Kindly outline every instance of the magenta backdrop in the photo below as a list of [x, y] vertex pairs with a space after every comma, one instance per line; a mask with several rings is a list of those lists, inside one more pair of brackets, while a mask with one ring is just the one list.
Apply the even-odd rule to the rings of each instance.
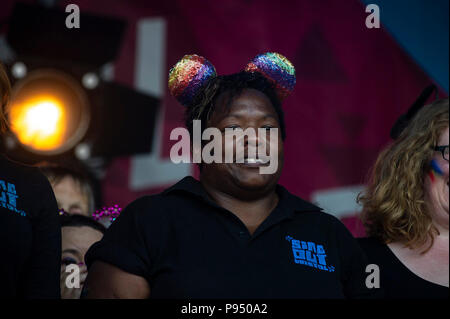
[[[255, 54], [267, 51], [277, 51], [290, 59], [297, 69], [297, 84], [293, 94], [284, 102], [287, 130], [285, 149], [285, 166], [280, 183], [297, 195], [309, 200], [313, 191], [362, 184], [378, 152], [389, 140], [389, 131], [394, 121], [412, 103], [423, 88], [430, 83], [430, 79], [397, 44], [385, 29], [367, 29], [365, 25], [366, 13], [363, 5], [358, 0], [338, 1], [279, 1], [265, 0], [197, 1], [193, 0], [163, 1], [143, 1], [79, 0], [63, 1], [59, 4], [77, 3], [83, 11], [125, 18], [129, 23], [120, 55], [115, 64], [115, 80], [133, 86], [136, 38], [136, 23], [139, 19], [160, 16], [167, 21], [166, 66], [167, 71], [183, 54], [196, 53], [204, 56], [214, 64], [219, 74], [238, 72]], [[135, 192], [128, 189], [130, 158], [119, 158], [108, 169], [103, 185], [104, 204], [117, 204], [124, 206], [141, 195], [158, 192], [167, 185]], [[182, 125], [183, 109], [166, 91], [163, 145], [162, 155], [168, 158], [170, 147], [169, 134], [172, 129]], [[344, 222], [355, 235], [362, 235], [362, 230], [354, 218], [345, 218]], [[1, 4], [0, 19], [5, 18], [11, 10], [13, 1], [5, 0]]]

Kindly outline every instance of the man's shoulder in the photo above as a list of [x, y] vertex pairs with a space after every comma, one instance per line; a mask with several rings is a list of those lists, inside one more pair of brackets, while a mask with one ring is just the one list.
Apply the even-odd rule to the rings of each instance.
[[163, 214], [168, 216], [168, 212], [175, 209], [179, 211], [185, 207], [187, 198], [183, 194], [183, 192], [177, 192], [180, 188], [180, 184], [185, 184], [185, 178], [175, 184], [156, 194], [151, 194], [142, 196], [136, 199], [126, 206], [124, 211], [150, 218], [159, 216]]
[[294, 215], [296, 220], [297, 219], [303, 220], [307, 219], [309, 223], [319, 226], [322, 228], [328, 228], [330, 227], [342, 229], [346, 229], [345, 225], [335, 216], [329, 213], [322, 210], [321, 208], [317, 210], [303, 211], [299, 211]]
[[156, 194], [146, 195], [140, 197], [136, 199], [130, 203], [125, 207], [124, 212], [128, 212], [133, 213], [139, 215], [145, 214], [151, 212], [155, 212], [162, 211], [166, 208], [170, 206], [170, 201], [161, 193]]
[[357, 238], [357, 241], [360, 246], [366, 253], [366, 254], [371, 255], [376, 254], [374, 255], [385, 254], [386, 250], [387, 246], [379, 239], [375, 237], [365, 237], [363, 238]]

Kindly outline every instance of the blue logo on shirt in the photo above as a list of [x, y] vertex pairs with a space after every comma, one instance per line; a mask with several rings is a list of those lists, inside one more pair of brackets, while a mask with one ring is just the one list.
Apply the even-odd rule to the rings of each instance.
[[16, 192], [16, 188], [14, 184], [0, 180], [0, 206], [2, 207], [10, 210], [21, 215], [22, 216], [26, 216], [26, 213], [22, 210], [18, 210], [16, 206], [17, 206], [17, 198], [19, 197]]
[[331, 272], [334, 272], [335, 270], [334, 266], [330, 266], [326, 264], [326, 254], [323, 245], [319, 245], [313, 242], [300, 241], [295, 239], [290, 236], [286, 236], [286, 240], [291, 242], [294, 261], [296, 264], [300, 264]]

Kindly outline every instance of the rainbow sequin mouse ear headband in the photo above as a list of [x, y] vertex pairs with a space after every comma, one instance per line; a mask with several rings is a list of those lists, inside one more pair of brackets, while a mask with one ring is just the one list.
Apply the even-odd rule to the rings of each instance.
[[[175, 65], [169, 72], [169, 76], [168, 85], [170, 93], [183, 105], [187, 107], [191, 106], [198, 95], [209, 80], [217, 76], [214, 66], [204, 57], [193, 54], [194, 55], [186, 55], [179, 61]], [[280, 101], [284, 100], [292, 91], [296, 82], [295, 68], [289, 60], [281, 54], [273, 52], [268, 52], [258, 55], [246, 65], [244, 71], [251, 73], [259, 73], [274, 85], [276, 91]]]
[[214, 66], [204, 57], [193, 54], [194, 55], [186, 55], [179, 61], [176, 64], [169, 72], [168, 88], [171, 94], [183, 105], [187, 107], [191, 106], [193, 102], [202, 89], [209, 80], [217, 76]]
[[292, 93], [296, 83], [296, 75], [294, 66], [286, 57], [278, 53], [272, 52], [267, 52], [256, 56], [253, 60], [249, 62], [245, 68], [245, 71], [251, 73], [258, 72], [273, 84], [277, 93], [279, 99], [282, 101]]

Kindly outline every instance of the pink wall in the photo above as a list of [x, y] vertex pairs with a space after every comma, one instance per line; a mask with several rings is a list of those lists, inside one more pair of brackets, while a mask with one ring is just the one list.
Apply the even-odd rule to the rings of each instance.
[[[284, 102], [287, 130], [285, 149], [285, 167], [280, 183], [298, 196], [310, 200], [313, 193], [322, 190], [363, 184], [368, 170], [380, 149], [389, 141], [389, 131], [396, 118], [407, 109], [430, 80], [425, 74], [402, 50], [384, 29], [367, 29], [365, 8], [358, 0], [344, 1], [284, 1], [284, 6], [278, 1], [197, 1], [193, 0], [159, 1], [149, 4], [145, 1], [78, 0], [77, 3], [83, 11], [122, 17], [128, 20], [129, 24], [119, 58], [115, 64], [115, 80], [133, 86], [136, 49], [136, 24], [139, 19], [159, 16], [165, 18], [167, 30], [165, 57], [167, 71], [183, 54], [196, 53], [204, 56], [214, 64], [219, 74], [233, 73], [242, 69], [248, 61], [258, 53], [269, 51], [280, 52], [292, 61], [297, 71], [297, 83], [294, 93]], [[131, 163], [129, 157], [114, 160], [103, 183], [105, 204], [117, 203], [123, 206], [141, 195], [160, 191], [165, 185], [134, 191], [129, 190], [129, 171]], [[173, 142], [168, 141], [171, 129], [182, 125], [183, 108], [166, 92], [164, 99], [164, 133], [162, 137], [162, 156], [167, 158]], [[363, 234], [362, 229], [354, 218], [344, 218], [345, 223], [355, 235]], [[5, 0], [1, 4], [0, 19], [7, 17], [13, 1]]]

